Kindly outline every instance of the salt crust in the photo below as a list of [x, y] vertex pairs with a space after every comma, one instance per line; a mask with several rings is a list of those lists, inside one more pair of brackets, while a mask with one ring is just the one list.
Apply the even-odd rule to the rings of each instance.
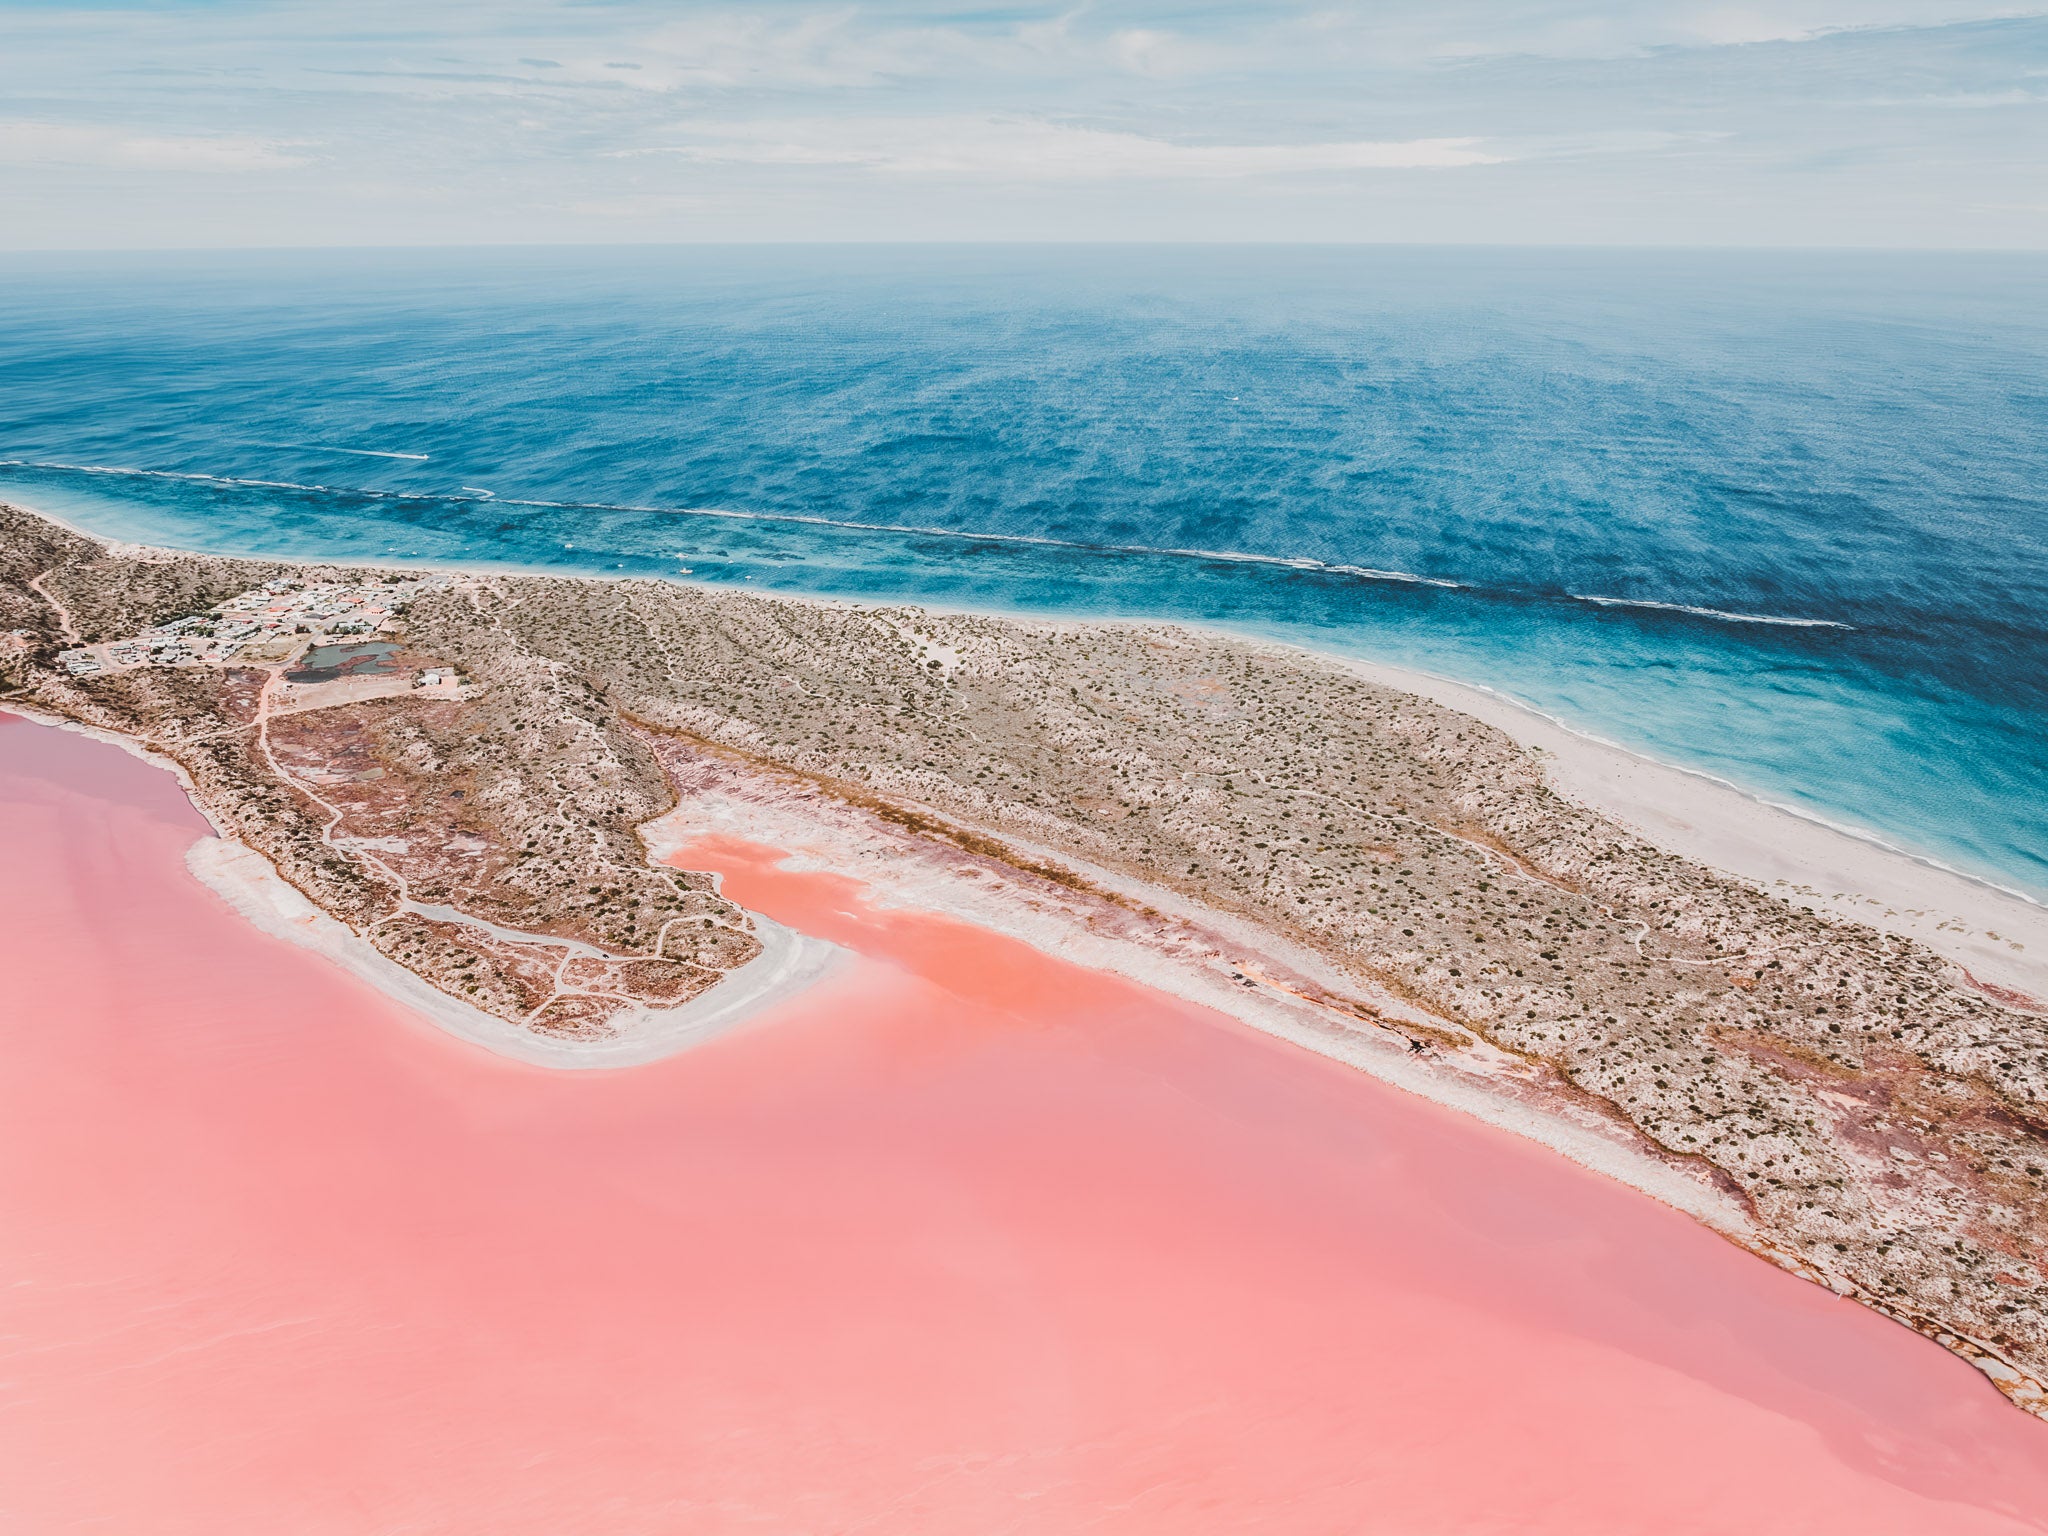
[[847, 955], [840, 947], [749, 914], [763, 951], [699, 996], [671, 1009], [638, 1008], [615, 1015], [603, 1036], [550, 1035], [498, 1017], [440, 991], [312, 904], [260, 854], [229, 838], [202, 838], [187, 851], [186, 862], [193, 875], [260, 930], [319, 953], [454, 1036], [520, 1062], [556, 1069], [626, 1068], [673, 1056], [739, 1027], [782, 1001], [802, 994], [837, 968]]
[[[1640, 1151], [1626, 1132], [1591, 1113], [1539, 1106], [1509, 1094], [1514, 1085], [1442, 1059], [1412, 1056], [1397, 1034], [1366, 1027], [1333, 1025], [1331, 1013], [1277, 991], [1238, 984], [1228, 964], [1191, 964], [1090, 922], [1087, 911], [996, 881], [976, 863], [891, 856], [890, 829], [810, 815], [798, 804], [769, 805], [717, 794], [697, 796], [641, 830], [654, 859], [665, 862], [698, 836], [734, 836], [785, 850], [784, 867], [852, 876], [875, 906], [943, 915], [1009, 937], [1070, 963], [1116, 975], [1371, 1074], [1386, 1083], [1561, 1153], [1574, 1162], [1646, 1193], [1750, 1247], [1759, 1239], [1746, 1211], [1712, 1184]], [[1179, 914], [1180, 902], [1064, 856], [1062, 861], [1098, 884], [1148, 896], [1163, 911]], [[1390, 1016], [1409, 1011], [1395, 999], [1382, 998]], [[1187, 908], [1212, 921], [1219, 915]]]

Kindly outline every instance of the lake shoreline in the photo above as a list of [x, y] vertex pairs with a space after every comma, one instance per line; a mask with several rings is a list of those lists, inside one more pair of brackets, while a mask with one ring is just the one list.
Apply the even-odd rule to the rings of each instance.
[[[795, 868], [861, 877], [885, 907], [943, 913], [1207, 1008], [1492, 1123], [1647, 1192], [1777, 1263], [1941, 1339], [2033, 1412], [2048, 1400], [1996, 1306], [2031, 1279], [2007, 1257], [2033, 1209], [2015, 1111], [2032, 1101], [2037, 978], [2025, 904], [1960, 880], [1928, 897], [1937, 870], [1563, 727], [1494, 694], [1257, 637], [1163, 621], [1023, 619], [656, 581], [471, 573], [422, 590], [403, 613], [416, 664], [457, 669], [461, 698], [408, 694], [279, 716], [249, 669], [131, 669], [105, 681], [71, 680], [24, 648], [23, 683], [48, 709], [131, 729], [191, 767], [189, 784], [264, 857], [208, 848], [191, 869], [269, 931], [316, 944], [464, 1039], [614, 1035], [614, 1049], [570, 1052], [621, 1066], [690, 1047], [694, 1028], [642, 1029], [647, 1003], [689, 990], [733, 1027], [756, 1008], [664, 942], [713, 946], [736, 976], [755, 945], [709, 875], [672, 856], [701, 835], [737, 835], [788, 850]], [[28, 623], [128, 633], [206, 595], [335, 568], [244, 562], [37, 532], [23, 512], [15, 604]], [[1958, 1198], [1999, 1224], [1984, 1253], [1929, 1246], [1930, 1220]], [[800, 997], [809, 969], [767, 965], [769, 1001]], [[1897, 1282], [1901, 1276], [1969, 1286], [1947, 1306]], [[573, 991], [588, 1023], [532, 1021]], [[496, 1022], [439, 1006], [438, 993], [476, 996]], [[1902, 1182], [1899, 1161], [1935, 1163], [1939, 1176]], [[341, 929], [384, 952], [370, 965]]]

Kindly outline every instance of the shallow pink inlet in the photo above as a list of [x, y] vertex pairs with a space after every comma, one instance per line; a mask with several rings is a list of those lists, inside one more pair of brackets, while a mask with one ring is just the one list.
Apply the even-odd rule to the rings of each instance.
[[1216, 1018], [945, 920], [871, 909], [851, 882], [776, 870], [772, 851], [726, 842], [692, 851], [744, 903], [854, 948], [864, 958], [818, 992], [689, 1057], [616, 1074], [556, 1074], [499, 1061], [423, 1027], [324, 962], [254, 933], [188, 876], [181, 855], [202, 826], [167, 777], [90, 741], [0, 723], [0, 1531], [181, 1533], [1204, 1533], [2001, 1532], [2048, 1529], [2048, 1428], [2011, 1409], [1970, 1369], [1890, 1323], [1769, 1268], [1653, 1203], [1546, 1154]]

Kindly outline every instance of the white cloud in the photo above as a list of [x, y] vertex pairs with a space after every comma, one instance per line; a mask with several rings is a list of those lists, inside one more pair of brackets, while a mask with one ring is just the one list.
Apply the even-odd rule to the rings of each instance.
[[691, 125], [690, 142], [619, 152], [623, 155], [662, 154], [703, 163], [855, 167], [883, 173], [1039, 181], [1228, 178], [1373, 170], [1448, 169], [1498, 163], [1507, 157], [1484, 149], [1476, 138], [1460, 137], [1269, 144], [1189, 144], [1128, 132], [1081, 127], [1025, 118], [952, 118], [762, 121], [733, 125]]
[[1771, 43], [1805, 43], [1849, 32], [1906, 31], [2043, 15], [2041, 3], [1987, 4], [1980, 0], [1775, 0], [1754, 4], [1691, 4], [1670, 0], [1605, 0], [1599, 4], [1553, 0], [1491, 0], [1468, 6], [1327, 7], [1278, 24], [1270, 32], [1271, 51], [1305, 59], [1303, 44], [1364, 64], [1398, 68], [1428, 61], [1490, 58], [1625, 59], [1667, 49], [1719, 49]]
[[1161, 79], [1193, 75], [1222, 66], [1231, 56], [1228, 51], [1211, 44], [1201, 44], [1175, 33], [1143, 28], [1129, 28], [1112, 33], [1106, 41], [1106, 57], [1117, 67], [1132, 74]]
[[0, 121], [0, 164], [90, 166], [207, 173], [245, 173], [296, 168], [310, 163], [286, 142], [239, 135], [178, 135], [146, 134], [85, 125], [27, 121]]
[[[352, 0], [344, 7], [243, 0], [230, 4], [9, 5], [0, 0], [0, 194], [17, 212], [0, 243], [268, 241], [279, 206], [346, 210], [346, 230], [365, 239], [508, 238], [638, 223], [686, 234], [949, 237], [1015, 230], [1065, 237], [1333, 238], [1342, 231], [1438, 238], [1809, 241], [2040, 243], [2048, 238], [2029, 197], [2044, 160], [2023, 130], [2041, 113], [2048, 23], [1981, 24], [1990, 18], [2048, 14], [2048, 0], [932, 0]], [[221, 196], [260, 181], [266, 198]], [[1369, 180], [1371, 198], [1338, 196]]]
[[646, 90], [863, 89], [908, 82], [965, 79], [1073, 79], [1094, 75], [1177, 79], [1244, 60], [1243, 41], [1212, 42], [1158, 27], [1091, 28], [1076, 24], [1081, 11], [986, 26], [879, 19], [854, 8], [837, 7], [778, 18], [739, 10], [709, 10], [603, 43], [603, 55], [571, 49], [546, 67], [577, 83], [598, 82]]
[[1855, 106], [1883, 108], [1929, 108], [1951, 110], [1972, 110], [2048, 106], [2048, 94], [2013, 89], [1994, 92], [1962, 92], [1899, 97], [1873, 97], [1860, 99], [1847, 104]]
[[893, 79], [931, 74], [956, 41], [955, 35], [935, 28], [866, 25], [854, 11], [841, 8], [780, 20], [742, 12], [711, 12], [662, 25], [624, 44], [635, 66], [630, 79], [620, 75], [620, 54], [566, 62], [567, 77], [585, 81], [598, 80], [652, 90], [703, 87], [726, 89], [761, 87], [830, 89], [875, 86]]
[[1987, 6], [1962, 0], [1876, 0], [1781, 0], [1769, 5], [1716, 5], [1693, 10], [1674, 8], [1666, 21], [1671, 41], [1719, 46], [1736, 46], [1772, 42], [1805, 42], [1841, 32], [1905, 28], [1923, 28], [2040, 14], [2037, 6]]

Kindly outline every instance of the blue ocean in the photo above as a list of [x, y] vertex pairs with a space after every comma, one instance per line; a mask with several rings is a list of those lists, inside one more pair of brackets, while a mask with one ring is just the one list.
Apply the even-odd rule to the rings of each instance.
[[2041, 257], [1375, 249], [814, 247], [11, 257], [0, 272], [0, 492], [110, 535], [228, 552], [514, 564], [1040, 613], [1145, 615], [1197, 620], [1425, 669], [1502, 690], [1585, 729], [2013, 888], [2048, 896], [2048, 260]]

